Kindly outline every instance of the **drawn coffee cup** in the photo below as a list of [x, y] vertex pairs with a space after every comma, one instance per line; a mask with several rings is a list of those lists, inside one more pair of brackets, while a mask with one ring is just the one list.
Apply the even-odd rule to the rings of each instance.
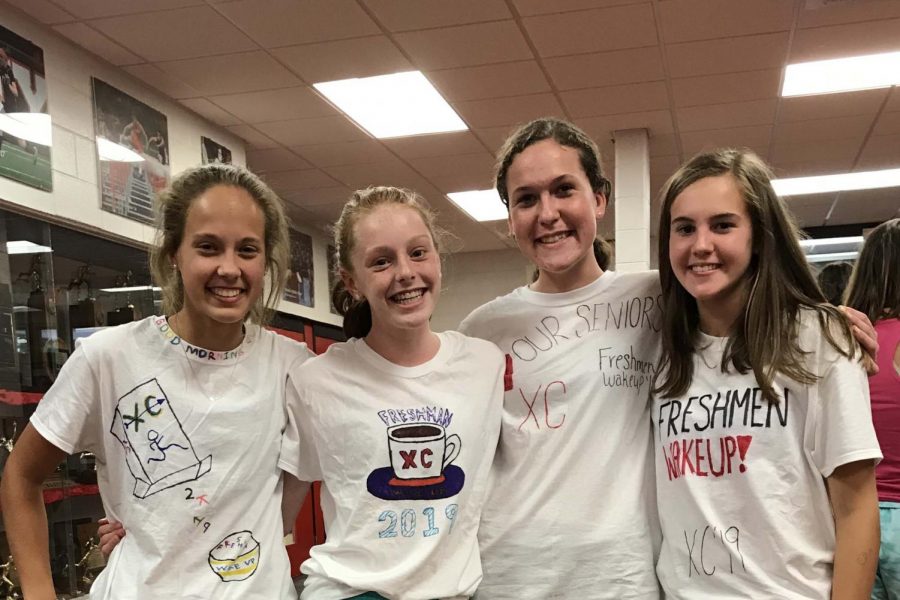
[[430, 423], [409, 423], [388, 427], [388, 441], [391, 464], [396, 480], [415, 480], [441, 477], [446, 467], [456, 459], [461, 448], [460, 438], [454, 434], [448, 436], [442, 426]]

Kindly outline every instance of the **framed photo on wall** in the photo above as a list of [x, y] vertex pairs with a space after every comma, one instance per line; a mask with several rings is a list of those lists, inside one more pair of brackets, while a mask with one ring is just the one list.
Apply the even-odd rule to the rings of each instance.
[[48, 94], [44, 68], [44, 56], [41, 48], [4, 27], [0, 26], [0, 176], [46, 191], [52, 191], [51, 153], [52, 129], [47, 103]]
[[98, 152], [101, 190], [101, 209], [147, 224], [154, 222], [154, 196], [168, 185], [170, 177], [167, 119], [165, 115], [97, 78], [92, 78], [95, 132]]
[[314, 307], [314, 275], [312, 237], [292, 229], [290, 233], [291, 245], [291, 265], [290, 272], [283, 296], [284, 300], [309, 307]]
[[334, 289], [338, 276], [337, 271], [337, 261], [336, 248], [332, 245], [327, 245], [327, 252], [328, 284], [329, 307], [332, 314], [339, 314], [331, 300], [331, 294]]
[[202, 164], [219, 163], [232, 164], [232, 155], [231, 150], [209, 138], [201, 136], [201, 144]]

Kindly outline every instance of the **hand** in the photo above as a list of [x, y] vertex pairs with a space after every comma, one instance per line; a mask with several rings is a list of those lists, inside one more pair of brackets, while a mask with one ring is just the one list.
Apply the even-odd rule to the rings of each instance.
[[876, 361], [879, 345], [878, 347], [877, 334], [873, 325], [866, 315], [850, 307], [844, 306], [840, 306], [839, 308], [847, 318], [850, 324], [853, 335], [862, 348], [864, 353], [862, 361], [863, 365], [870, 376], [877, 374], [879, 370]]
[[114, 548], [119, 544], [121, 540], [126, 534], [123, 525], [119, 522], [110, 520], [106, 518], [101, 518], [99, 522], [98, 534], [100, 538], [100, 548], [105, 560], [108, 560]]

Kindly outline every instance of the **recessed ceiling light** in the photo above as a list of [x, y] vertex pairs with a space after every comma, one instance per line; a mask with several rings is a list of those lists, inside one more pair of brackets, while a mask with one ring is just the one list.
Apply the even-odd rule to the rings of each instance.
[[108, 288], [104, 288], [100, 289], [101, 292], [116, 293], [127, 292], [150, 291], [161, 291], [160, 287], [146, 285], [142, 286], [132, 286], [124, 287]]
[[139, 162], [144, 162], [145, 159], [139, 154], [126, 147], [99, 136], [96, 139], [99, 157], [101, 161], [124, 162], [134, 163]]
[[837, 261], [843, 261], [855, 259], [858, 255], [858, 252], [854, 251], [850, 252], [845, 252], [821, 254], [812, 254], [806, 256], [808, 262], [813, 263]]
[[832, 246], [840, 246], [850, 244], [862, 244], [864, 240], [863, 236], [851, 236], [849, 237], [821, 238], [804, 239], [800, 241], [800, 246], [804, 248], [814, 248]]
[[900, 169], [889, 169], [885, 170], [849, 173], [781, 179], [772, 180], [772, 184], [777, 194], [781, 196], [788, 196], [839, 191], [849, 191], [900, 186]]
[[495, 189], [487, 190], [481, 190], [457, 192], [447, 194], [448, 198], [459, 208], [477, 221], [488, 221], [507, 220], [508, 212]]
[[341, 80], [314, 84], [315, 88], [352, 119], [376, 138], [387, 138], [467, 130], [466, 125], [420, 71], [412, 71], [387, 75]]
[[21, 254], [47, 253], [52, 252], [52, 248], [24, 240], [16, 240], [12, 241], [7, 241], [6, 246], [8, 255]]
[[821, 94], [888, 87], [900, 84], [900, 52], [887, 53], [792, 64], [787, 66], [782, 92], [782, 96], [793, 96]]

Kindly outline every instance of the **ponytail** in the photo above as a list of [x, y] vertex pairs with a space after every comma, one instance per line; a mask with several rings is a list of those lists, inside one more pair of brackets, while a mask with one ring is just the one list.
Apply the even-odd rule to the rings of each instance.
[[372, 317], [370, 305], [366, 299], [356, 299], [347, 289], [342, 279], [338, 277], [331, 294], [331, 300], [335, 309], [343, 318], [342, 330], [348, 338], [364, 338], [372, 328]]

